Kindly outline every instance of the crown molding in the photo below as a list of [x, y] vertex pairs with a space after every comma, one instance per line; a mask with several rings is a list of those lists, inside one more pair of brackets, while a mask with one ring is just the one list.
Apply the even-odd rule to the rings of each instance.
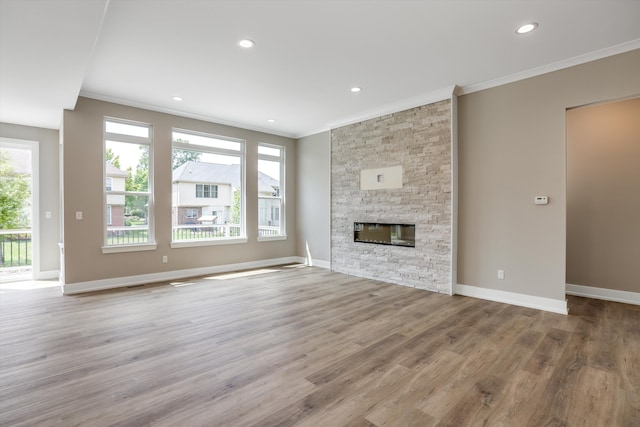
[[570, 58], [560, 61], [491, 80], [461, 87], [458, 95], [464, 95], [516, 82], [522, 80], [579, 65], [634, 50], [640, 49], [640, 39], [636, 39], [621, 44]]

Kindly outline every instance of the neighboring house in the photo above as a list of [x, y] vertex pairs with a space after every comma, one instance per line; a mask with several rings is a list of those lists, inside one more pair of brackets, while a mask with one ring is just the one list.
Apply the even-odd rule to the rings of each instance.
[[280, 212], [281, 204], [280, 185], [279, 181], [261, 172], [258, 172], [258, 195], [259, 199], [258, 214], [258, 225], [261, 226], [280, 227]]
[[[240, 190], [240, 166], [189, 161], [173, 170], [172, 189], [173, 225], [192, 224], [223, 224], [230, 223], [235, 191]], [[279, 181], [259, 172], [259, 197], [273, 197], [279, 193]], [[265, 221], [275, 221], [270, 216]], [[275, 214], [279, 217], [279, 209]]]
[[[108, 194], [107, 199], [106, 218], [108, 226], [124, 226], [124, 219], [125, 195], [112, 195]], [[105, 187], [107, 191], [125, 191], [125, 182], [127, 177], [127, 173], [121, 170], [108, 161], [107, 160], [105, 171]]]

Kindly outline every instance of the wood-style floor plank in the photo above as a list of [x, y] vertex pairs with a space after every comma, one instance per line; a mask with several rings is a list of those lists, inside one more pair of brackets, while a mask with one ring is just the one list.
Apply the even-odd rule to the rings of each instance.
[[0, 425], [15, 426], [318, 426], [380, 427], [385, 426], [640, 426], [640, 307], [569, 296], [570, 316], [458, 296], [452, 297], [297, 265], [276, 267], [238, 274], [226, 274], [74, 296], [60, 296], [58, 289], [2, 290], [0, 294]]

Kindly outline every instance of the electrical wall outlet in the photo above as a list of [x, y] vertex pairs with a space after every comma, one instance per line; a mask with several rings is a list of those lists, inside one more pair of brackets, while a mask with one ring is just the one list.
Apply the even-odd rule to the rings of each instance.
[[504, 270], [498, 270], [497, 273], [497, 278], [501, 280], [504, 280]]

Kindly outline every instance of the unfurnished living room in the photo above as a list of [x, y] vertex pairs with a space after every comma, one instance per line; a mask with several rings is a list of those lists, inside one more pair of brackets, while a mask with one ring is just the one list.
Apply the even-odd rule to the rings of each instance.
[[0, 0], [0, 426], [618, 426], [640, 426], [640, 6], [637, 0]]

